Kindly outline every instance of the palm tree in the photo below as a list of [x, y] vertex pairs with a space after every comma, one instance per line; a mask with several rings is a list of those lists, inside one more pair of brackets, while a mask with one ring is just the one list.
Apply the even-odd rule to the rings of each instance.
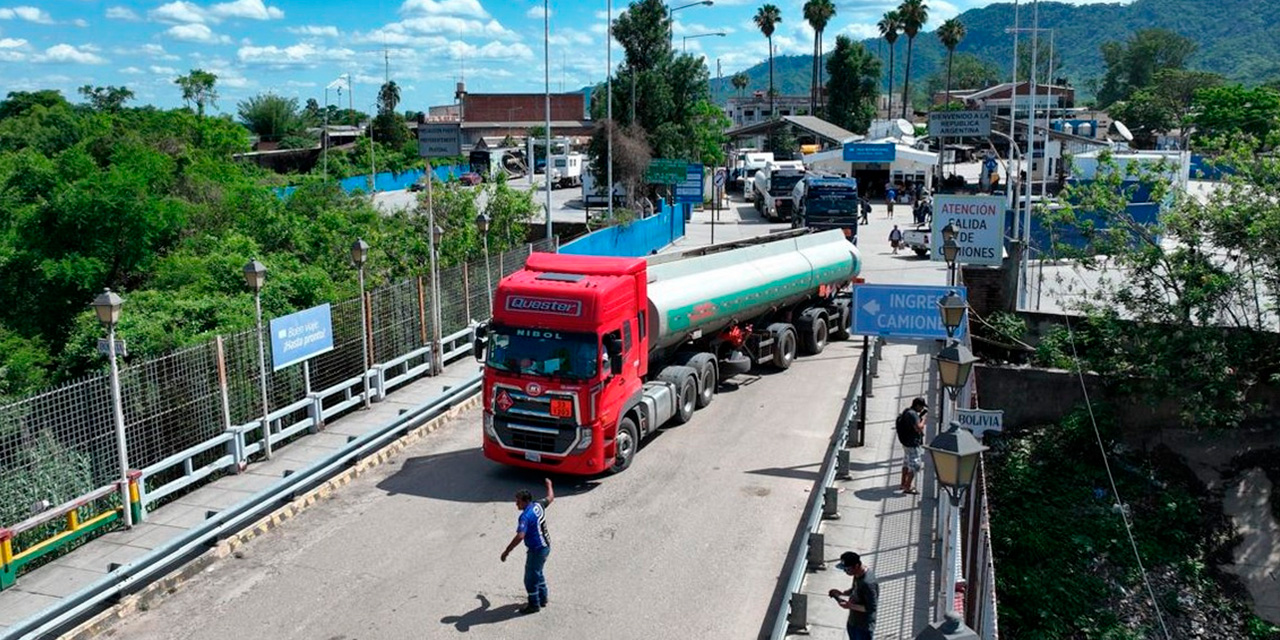
[[753, 19], [754, 23], [768, 40], [769, 50], [769, 93], [770, 119], [775, 115], [774, 102], [775, 93], [774, 88], [774, 74], [772, 38], [776, 25], [782, 21], [780, 9], [775, 5], [767, 3], [759, 8]]
[[908, 37], [908, 49], [904, 77], [902, 118], [906, 118], [909, 104], [909, 95], [910, 73], [914, 38], [922, 27], [928, 22], [928, 7], [923, 0], [903, 0], [897, 11], [901, 21], [903, 33]]
[[946, 94], [946, 107], [950, 108], [951, 96], [952, 65], [955, 49], [967, 34], [966, 26], [956, 18], [952, 18], [945, 21], [940, 27], [937, 32], [939, 39], [948, 52], [947, 59]]
[[394, 113], [401, 99], [401, 94], [400, 89], [395, 81], [387, 81], [380, 89], [378, 95], [378, 101], [381, 108], [385, 113]]
[[832, 17], [836, 14], [836, 8], [831, 0], [808, 0], [803, 7], [804, 17], [814, 31], [814, 45], [813, 68], [811, 76], [811, 96], [810, 115], [817, 115], [817, 99], [822, 87], [821, 76], [821, 69], [822, 47], [821, 43], [823, 31]]
[[888, 71], [888, 89], [887, 93], [889, 104], [886, 112], [888, 117], [892, 118], [892, 108], [895, 44], [901, 29], [901, 21], [897, 11], [889, 11], [884, 14], [877, 26], [882, 37], [888, 42], [890, 51]]
[[741, 98], [745, 89], [749, 84], [749, 77], [743, 72], [739, 72], [732, 76], [731, 79], [732, 86], [737, 90], [740, 98]]

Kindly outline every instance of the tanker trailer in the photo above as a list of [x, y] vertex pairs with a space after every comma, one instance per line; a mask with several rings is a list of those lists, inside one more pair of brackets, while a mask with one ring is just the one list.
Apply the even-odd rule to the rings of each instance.
[[495, 293], [493, 318], [477, 329], [476, 356], [484, 361], [484, 456], [501, 463], [569, 474], [594, 474], [623, 471], [631, 464], [640, 441], [665, 424], [682, 424], [713, 400], [719, 382], [759, 365], [788, 369], [799, 353], [820, 354], [829, 338], [846, 338], [850, 312], [848, 287], [860, 272], [859, 251], [838, 230], [815, 233], [802, 229], [760, 238], [645, 259], [596, 257], [537, 253], [530, 255], [524, 268], [501, 280]]

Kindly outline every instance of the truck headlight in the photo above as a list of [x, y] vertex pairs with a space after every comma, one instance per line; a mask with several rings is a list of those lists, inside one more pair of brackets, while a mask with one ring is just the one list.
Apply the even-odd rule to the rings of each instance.
[[483, 414], [483, 424], [486, 435], [493, 440], [498, 440], [498, 435], [495, 428], [493, 415], [487, 412]]
[[590, 447], [593, 441], [593, 429], [590, 427], [579, 427], [579, 442], [576, 449], [580, 451], [585, 450]]

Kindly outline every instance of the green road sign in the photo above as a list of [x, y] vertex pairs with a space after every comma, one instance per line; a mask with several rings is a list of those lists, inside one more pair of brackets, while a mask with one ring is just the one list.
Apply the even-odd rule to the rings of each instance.
[[653, 159], [646, 170], [645, 177], [647, 183], [654, 184], [678, 184], [686, 181], [688, 162], [683, 160], [669, 159]]

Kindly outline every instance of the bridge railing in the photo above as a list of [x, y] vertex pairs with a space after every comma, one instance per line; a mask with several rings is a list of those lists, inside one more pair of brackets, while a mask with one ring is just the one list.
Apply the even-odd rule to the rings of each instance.
[[[521, 267], [529, 252], [555, 250], [554, 238], [440, 271], [441, 344], [435, 345], [429, 278], [420, 277], [366, 292], [368, 313], [362, 318], [358, 298], [331, 305], [335, 349], [301, 364], [267, 374], [268, 413], [264, 421], [255, 329], [222, 337], [160, 357], [121, 367], [120, 383], [133, 520], [145, 520], [148, 510], [223, 475], [237, 473], [262, 456], [264, 437], [276, 448], [323, 427], [327, 421], [363, 403], [367, 375], [371, 402], [381, 400], [391, 388], [432, 372], [432, 351], [438, 349], [446, 362], [469, 354], [473, 322], [488, 315], [489, 284]], [[98, 374], [0, 407], [0, 590], [12, 586], [22, 570], [88, 536], [116, 526], [121, 517], [120, 463], [108, 375]], [[363, 367], [362, 331], [369, 342], [370, 363]]]

